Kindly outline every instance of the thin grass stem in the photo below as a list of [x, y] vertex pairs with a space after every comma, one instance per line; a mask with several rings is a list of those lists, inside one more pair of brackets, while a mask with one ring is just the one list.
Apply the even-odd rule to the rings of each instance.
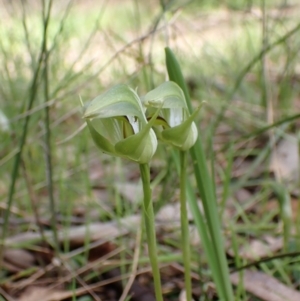
[[[45, 117], [44, 121], [45, 129], [45, 145], [44, 149], [46, 168], [46, 178], [49, 201], [51, 216], [51, 225], [53, 233], [54, 247], [57, 256], [59, 253], [59, 243], [57, 230], [56, 213], [56, 207], [54, 198], [53, 177], [52, 154], [51, 140], [50, 119], [49, 106], [45, 106]], [[44, 62], [43, 78], [44, 84], [44, 99], [45, 103], [50, 100], [49, 93], [49, 82], [48, 73], [49, 55], [48, 51], [47, 40], [45, 36], [44, 46], [45, 50], [43, 62]], [[50, 14], [51, 11], [52, 1], [48, 2], [48, 8], [43, 1], [43, 12], [44, 26], [46, 26], [47, 18], [47, 14]]]
[[232, 88], [228, 93], [223, 106], [218, 114], [212, 127], [212, 133], [215, 133], [227, 109], [230, 105], [233, 98], [233, 97], [240, 87], [243, 80], [248, 73], [261, 59], [264, 56], [269, 52], [275, 48], [283, 43], [300, 30], [300, 23], [299, 23], [284, 35], [272, 43], [269, 44], [264, 48], [256, 55], [250, 61], [242, 70], [239, 74]]
[[[4, 221], [0, 243], [0, 266], [2, 266], [4, 246], [7, 232], [10, 213], [11, 207], [13, 202], [13, 198], [15, 191], [15, 187], [19, 172], [19, 168], [20, 166], [23, 149], [26, 142], [27, 135], [28, 131], [28, 127], [31, 115], [27, 115], [24, 121], [23, 129], [21, 137], [20, 136], [18, 151], [16, 155], [11, 174], [11, 183], [9, 187], [7, 202], [7, 207], [4, 214]], [[50, 13], [48, 10], [46, 17], [44, 21], [43, 36], [43, 40], [41, 45], [41, 49], [36, 69], [34, 71], [32, 82], [30, 86], [29, 93], [29, 99], [27, 107], [27, 111], [31, 111], [38, 89], [38, 81], [43, 62], [43, 58], [45, 54], [46, 50], [45, 43], [47, 36], [48, 27], [50, 18]]]

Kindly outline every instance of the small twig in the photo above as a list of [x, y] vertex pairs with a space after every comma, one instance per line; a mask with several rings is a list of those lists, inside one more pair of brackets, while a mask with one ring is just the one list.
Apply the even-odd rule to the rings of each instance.
[[0, 287], [0, 294], [4, 297], [5, 297], [7, 301], [15, 301], [17, 300], [13, 298], [9, 295]]
[[133, 259], [132, 270], [131, 274], [126, 285], [120, 298], [119, 301], [125, 301], [125, 300], [134, 281], [136, 276], [137, 271], [138, 263], [140, 252], [140, 247], [142, 232], [142, 227], [140, 227], [137, 232], [136, 238], [136, 242]]
[[73, 277], [77, 277], [83, 273], [87, 272], [90, 270], [94, 270], [99, 266], [105, 264], [103, 263], [109, 259], [109, 258], [114, 256], [118, 254], [122, 251], [122, 248], [118, 248], [95, 261], [89, 263], [84, 266], [71, 274], [59, 279], [59, 283], [55, 284], [51, 286], [52, 289], [59, 285], [60, 285], [65, 282], [70, 281]]
[[16, 283], [15, 284], [14, 290], [20, 291], [25, 288], [34, 283], [40, 278], [51, 271], [56, 267], [52, 263], [38, 270], [28, 278], [26, 278]]
[[86, 289], [86, 292], [90, 294], [94, 299], [96, 301], [102, 301], [100, 297], [95, 294], [91, 288], [90, 290], [90, 286], [85, 283], [81, 278], [81, 277], [78, 276], [76, 272], [72, 271], [72, 268], [68, 266], [65, 262], [62, 262], [62, 263], [64, 266], [69, 272], [71, 274], [71, 278], [75, 278], [82, 286], [82, 287]]

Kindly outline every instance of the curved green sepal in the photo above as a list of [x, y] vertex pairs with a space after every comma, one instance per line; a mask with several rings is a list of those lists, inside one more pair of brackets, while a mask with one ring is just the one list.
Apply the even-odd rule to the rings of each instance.
[[161, 139], [165, 142], [171, 144], [176, 147], [182, 151], [188, 150], [190, 148], [194, 145], [197, 139], [198, 135], [197, 127], [196, 126], [194, 122], [194, 120], [196, 116], [199, 112], [200, 111], [200, 107], [193, 112], [193, 114], [188, 117], [184, 122], [177, 126], [167, 129], [163, 130], [161, 133]]
[[155, 113], [149, 122], [145, 124], [141, 131], [134, 135], [130, 136], [126, 139], [122, 140], [115, 145], [115, 149], [119, 156], [122, 156], [141, 164], [149, 162], [154, 154], [156, 150], [157, 146], [157, 140], [154, 132], [151, 128], [154, 124], [157, 117], [160, 109], [157, 109]]
[[115, 145], [115, 149], [118, 155], [124, 157], [141, 164], [149, 162], [154, 154], [156, 150], [157, 146], [157, 140], [154, 133], [152, 129], [148, 129], [147, 131], [142, 131], [135, 135], [133, 135], [119, 142]]
[[86, 120], [88, 127], [94, 142], [97, 146], [99, 149], [108, 154], [112, 155], [116, 155], [115, 149], [113, 144], [107, 139], [96, 131], [93, 126], [91, 121], [87, 120]]

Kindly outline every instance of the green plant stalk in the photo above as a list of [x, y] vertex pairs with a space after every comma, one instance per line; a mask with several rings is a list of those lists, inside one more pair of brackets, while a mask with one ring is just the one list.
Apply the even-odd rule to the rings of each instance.
[[[19, 144], [18, 151], [16, 155], [11, 175], [11, 183], [9, 189], [7, 201], [7, 207], [5, 211], [4, 217], [4, 221], [0, 243], [0, 267], [2, 265], [4, 246], [6, 235], [8, 228], [8, 223], [10, 214], [10, 210], [12, 205], [16, 182], [18, 176], [20, 163], [23, 150], [26, 140], [29, 122], [31, 115], [27, 115], [24, 122], [23, 129]], [[43, 36], [43, 40], [41, 45], [41, 49], [39, 57], [37, 66], [34, 72], [32, 83], [29, 90], [30, 92], [29, 101], [27, 107], [27, 111], [30, 111], [32, 107], [37, 94], [38, 86], [38, 81], [43, 61], [43, 58], [46, 52], [46, 44], [47, 34], [50, 17], [50, 11], [48, 11], [46, 17], [44, 21]]]
[[162, 292], [160, 275], [157, 257], [156, 233], [155, 232], [155, 221], [152, 200], [151, 201], [152, 196], [152, 192], [150, 186], [150, 169], [148, 164], [140, 164], [140, 170], [143, 187], [144, 198], [143, 203], [143, 209], [145, 224], [147, 239], [148, 249], [150, 261], [152, 269], [154, 284], [156, 300], [159, 301], [163, 301], [163, 297]]
[[[213, 185], [208, 171], [204, 151], [200, 138], [199, 136], [195, 144], [190, 150], [191, 155], [194, 163], [194, 172], [198, 188], [202, 201], [210, 238], [211, 240], [213, 253], [206, 255], [212, 257], [210, 261], [215, 260], [216, 262], [215, 267], [218, 267], [218, 272], [212, 269], [214, 281], [216, 282], [217, 290], [222, 300], [234, 300], [232, 287], [230, 281], [230, 277], [227, 261], [225, 255], [223, 244], [223, 239], [221, 233], [221, 229], [215, 196], [213, 189]], [[167, 68], [170, 80], [176, 82], [182, 89], [186, 98], [188, 108], [191, 113], [192, 111], [192, 106], [187, 87], [185, 82], [178, 62], [171, 50], [167, 46], [166, 50], [166, 60]]]
[[187, 153], [184, 151], [180, 151], [180, 210], [181, 232], [182, 250], [184, 266], [185, 287], [186, 293], [186, 300], [191, 301], [192, 299], [191, 271], [190, 263], [191, 259], [190, 245], [189, 230], [189, 225], [187, 209], [186, 200], [186, 184], [187, 178], [186, 180], [187, 158]]

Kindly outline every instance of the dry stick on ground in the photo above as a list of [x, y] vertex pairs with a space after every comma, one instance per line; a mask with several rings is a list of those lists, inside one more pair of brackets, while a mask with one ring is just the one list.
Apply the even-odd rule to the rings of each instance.
[[[69, 281], [74, 277], [78, 278], [77, 277], [81, 274], [90, 271], [88, 270], [92, 270], [95, 271], [97, 267], [104, 264], [109, 258], [114, 256], [120, 253], [123, 249], [124, 248], [118, 248], [96, 260], [87, 264], [72, 274], [70, 272], [70, 274], [64, 277], [59, 279], [59, 283], [52, 285], [51, 288], [53, 289], [58, 285], [60, 285], [65, 282]], [[68, 270], [71, 272], [70, 269]]]
[[6, 298], [7, 301], [17, 301], [9, 295], [0, 287], [0, 297], [1, 295]]
[[142, 226], [138, 229], [136, 237], [136, 243], [134, 252], [132, 268], [132, 272], [127, 283], [119, 300], [120, 301], [125, 301], [126, 298], [133, 283], [135, 279], [137, 270], [139, 257], [140, 253], [140, 248], [142, 232]]
[[[112, 239], [128, 233], [132, 228], [137, 226], [140, 222], [140, 215], [133, 215], [121, 219], [120, 222], [123, 228], [120, 228], [116, 221], [102, 223], [98, 222], [87, 225], [75, 226], [68, 228], [69, 232], [68, 237], [73, 243], [80, 244], [84, 244], [87, 229], [91, 237], [91, 241], [102, 240], [102, 242], [106, 242], [112, 240]], [[22, 245], [34, 242], [38, 242], [42, 239], [38, 233], [27, 232], [29, 233], [23, 233], [7, 238], [6, 246]], [[65, 229], [58, 230], [58, 238], [61, 243], [65, 238]], [[47, 230], [45, 234], [47, 238], [51, 239], [51, 231]]]
[[[125, 274], [123, 275], [119, 275], [103, 281], [101, 281], [97, 283], [89, 285], [87, 291], [87, 287], [82, 287], [74, 290], [68, 291], [60, 291], [51, 287], [47, 287], [47, 291], [49, 291], [49, 294], [45, 295], [45, 292], [42, 293], [47, 297], [43, 298], [44, 301], [49, 301], [58, 299], [59, 300], [66, 299], [71, 297], [83, 295], [87, 293], [88, 293], [88, 289], [89, 291], [98, 289], [107, 285], [115, 283], [127, 278], [130, 277], [130, 274]], [[151, 268], [148, 267], [137, 271], [136, 275], [147, 273], [151, 272]], [[13, 299], [9, 301], [15, 301]], [[150, 299], [153, 300], [155, 299]]]
[[[300, 300], [300, 292], [295, 290], [292, 288], [284, 284], [277, 279], [262, 272], [258, 271], [248, 270], [244, 270], [243, 280], [243, 284], [246, 291], [254, 295], [263, 300], [268, 301], [280, 301], [285, 300], [292, 301], [296, 301]], [[238, 271], [235, 273], [231, 274], [230, 278], [232, 283], [236, 284], [237, 286], [240, 280]]]
[[[45, 275], [45, 273], [49, 272], [55, 268], [54, 264], [52, 263], [48, 265], [48, 266], [38, 270], [37, 272], [30, 277], [23, 280], [17, 283], [17, 289], [23, 289], [28, 286], [34, 284], [34, 282]], [[100, 258], [96, 261], [92, 262], [88, 264], [76, 271], [77, 276], [92, 269], [95, 269], [98, 265], [102, 264], [111, 257], [116, 255], [123, 250], [119, 248]], [[58, 283], [51, 285], [50, 289], [53, 289], [62, 284], [65, 282], [70, 281], [74, 275], [69, 275], [60, 278]], [[72, 256], [67, 256], [68, 260], [69, 259], [78, 254], [77, 251], [75, 254], [72, 250], [72, 252], [68, 254], [72, 254]], [[64, 255], [64, 259], [66, 259], [65, 257]]]
[[76, 272], [72, 271], [72, 268], [67, 264], [63, 262], [62, 264], [64, 265], [64, 266], [68, 271], [70, 273], [71, 279], [74, 278], [81, 284], [83, 288], [85, 288], [87, 293], [88, 293], [93, 297], [95, 301], [102, 301], [102, 299], [94, 293], [94, 291], [90, 289], [89, 285], [85, 283], [85, 282], [81, 277], [80, 278]]

